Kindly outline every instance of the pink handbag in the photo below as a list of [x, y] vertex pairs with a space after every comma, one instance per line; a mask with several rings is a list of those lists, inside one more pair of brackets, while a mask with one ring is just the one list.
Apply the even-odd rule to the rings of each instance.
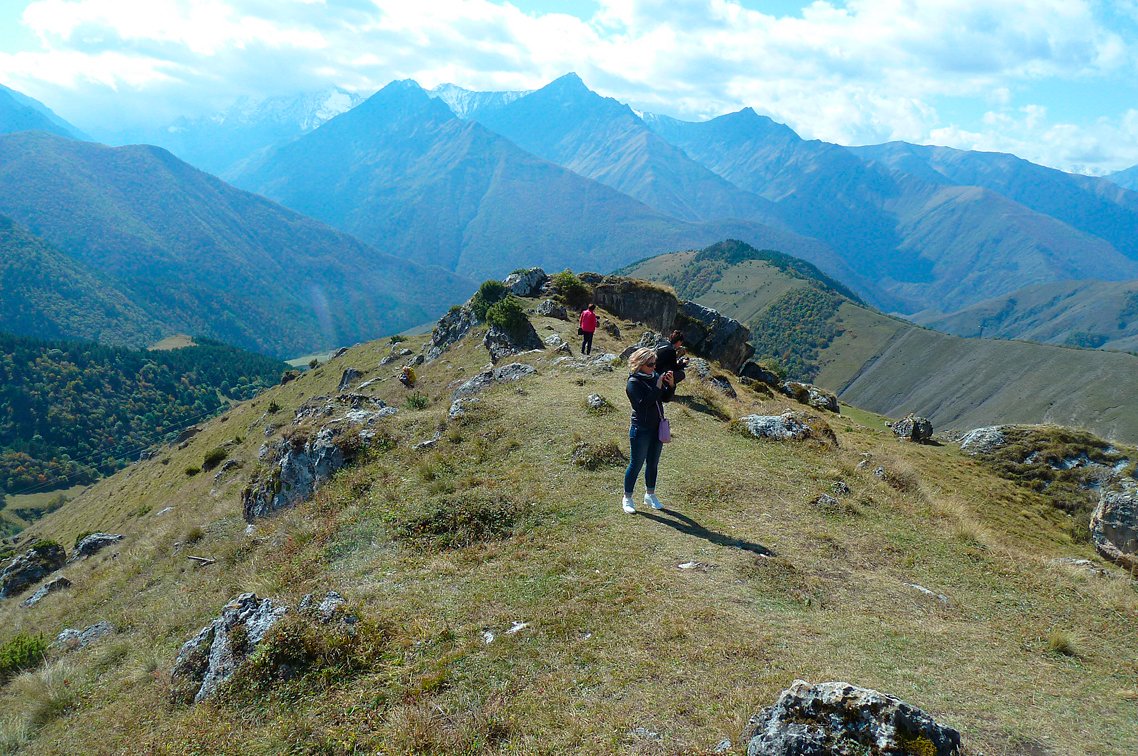
[[665, 416], [662, 403], [658, 403], [660, 410], [660, 421], [658, 433], [659, 440], [663, 443], [671, 443], [670, 423]]

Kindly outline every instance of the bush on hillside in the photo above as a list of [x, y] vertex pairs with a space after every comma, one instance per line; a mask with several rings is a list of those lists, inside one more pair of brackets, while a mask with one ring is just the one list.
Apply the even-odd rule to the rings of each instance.
[[577, 276], [568, 269], [559, 273], [554, 274], [551, 278], [552, 283], [556, 290], [559, 298], [567, 305], [577, 308], [587, 305], [592, 295], [590, 288]]
[[488, 310], [495, 304], [505, 299], [508, 293], [506, 286], [500, 281], [492, 279], [483, 282], [471, 300], [471, 308], [476, 318], [480, 321], [486, 320]]
[[444, 498], [428, 500], [409, 509], [395, 513], [391, 518], [392, 533], [395, 539], [420, 548], [438, 550], [459, 549], [479, 543], [503, 539], [512, 535], [520, 517], [520, 508], [517, 503], [503, 495], [477, 490], [467, 490], [450, 494]]
[[227, 450], [222, 447], [216, 447], [207, 452], [204, 457], [201, 467], [202, 471], [208, 471], [214, 468], [227, 458], [228, 454]]
[[48, 644], [47, 640], [43, 636], [20, 633], [0, 646], [0, 685], [4, 684], [21, 672], [35, 668], [44, 662]]
[[489, 324], [500, 328], [513, 336], [520, 336], [524, 334], [525, 325], [529, 322], [520, 301], [515, 297], [509, 296], [490, 307], [486, 313], [485, 320]]

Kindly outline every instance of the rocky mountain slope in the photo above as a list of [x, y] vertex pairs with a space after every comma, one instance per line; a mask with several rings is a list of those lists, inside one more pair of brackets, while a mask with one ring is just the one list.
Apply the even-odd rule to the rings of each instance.
[[0, 214], [6, 215], [101, 279], [109, 281], [166, 333], [195, 333], [280, 356], [294, 356], [412, 327], [437, 316], [447, 303], [467, 294], [474, 285], [441, 269], [423, 267], [398, 258], [199, 171], [155, 147], [111, 148], [39, 133], [0, 136]]
[[534, 156], [477, 123], [458, 119], [441, 100], [433, 99], [413, 81], [394, 82], [357, 107], [302, 138], [276, 150], [235, 179], [237, 184], [421, 264], [437, 265], [473, 278], [504, 275], [520, 265], [539, 264], [551, 269], [568, 267], [606, 271], [654, 251], [708, 243], [728, 232], [760, 244], [784, 246], [811, 260], [842, 270], [847, 269], [826, 246], [784, 230], [755, 223], [726, 221], [712, 224], [685, 223], [658, 212], [624, 194]]
[[838, 393], [843, 400], [872, 411], [899, 417], [911, 412], [929, 417], [936, 427], [963, 430], [983, 424], [1050, 422], [1087, 428], [1109, 437], [1138, 442], [1138, 425], [1129, 409], [1129, 398], [1138, 392], [1138, 356], [1019, 342], [959, 338], [923, 328], [883, 314], [854, 301], [809, 270], [782, 270], [745, 245], [732, 243], [703, 250], [660, 256], [626, 268], [628, 274], [673, 284], [681, 294], [738, 319], [750, 326], [759, 357], [774, 357], [800, 376]]
[[1138, 282], [1069, 281], [1028, 287], [1006, 296], [985, 301], [953, 313], [927, 311], [911, 316], [914, 321], [937, 330], [962, 336], [1007, 339], [1021, 339], [1045, 343], [1138, 352]]
[[[575, 324], [530, 298], [530, 323], [548, 347], [501, 358], [491, 369], [480, 323], [456, 340], [460, 309], [431, 337], [367, 344], [229, 411], [182, 447], [171, 447], [107, 480], [33, 526], [20, 570], [70, 582], [23, 608], [39, 582], [0, 602], [0, 642], [13, 660], [0, 685], [0, 743], [25, 753], [161, 750], [172, 753], [306, 749], [330, 752], [443, 753], [570, 752], [608, 753], [745, 752], [750, 743], [773, 743], [835, 699], [867, 715], [868, 731], [854, 732], [833, 718], [813, 736], [924, 753], [1075, 753], [1127, 753], [1138, 747], [1132, 724], [1138, 699], [1132, 626], [1138, 618], [1138, 596], [1128, 575], [1098, 557], [1066, 512], [1043, 491], [1001, 475], [994, 464], [945, 445], [902, 444], [865, 413], [816, 411], [709, 365], [735, 396], [692, 373], [669, 409], [675, 440], [664, 451], [659, 492], [667, 508], [626, 516], [618, 508], [627, 423], [620, 352], [640, 339], [642, 328], [604, 312], [591, 360], [575, 354]], [[788, 411], [804, 420], [814, 440], [760, 440], [746, 429]], [[19, 633], [61, 633], [44, 666], [17, 652]], [[263, 484], [269, 494], [302, 491], [283, 508], [262, 518], [243, 506]], [[182, 473], [218, 446], [229, 459], [211, 475]], [[421, 355], [416, 388], [405, 389], [393, 375]], [[102, 534], [71, 563], [77, 536]]]

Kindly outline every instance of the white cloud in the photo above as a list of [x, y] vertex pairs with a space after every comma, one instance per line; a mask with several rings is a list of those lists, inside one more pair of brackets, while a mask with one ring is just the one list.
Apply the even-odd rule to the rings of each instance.
[[[1098, 0], [815, 0], [797, 16], [780, 17], [743, 7], [734, 0], [601, 0], [595, 18], [581, 19], [562, 13], [529, 13], [520, 8], [521, 0], [171, 0], [29, 0], [23, 20], [41, 39], [43, 50], [0, 55], [0, 80], [41, 98], [80, 124], [121, 116], [162, 120], [179, 113], [220, 107], [238, 95], [273, 95], [333, 85], [371, 91], [396, 78], [413, 78], [428, 86], [450, 81], [471, 88], [535, 88], [572, 69], [599, 91], [640, 107], [686, 117], [705, 117], [751, 104], [808, 136], [852, 144], [894, 139], [921, 141], [978, 134], [995, 143], [1003, 137], [980, 120], [958, 127], [943, 122], [942, 98], [972, 98], [978, 107], [1015, 119], [1022, 134], [1051, 138], [1038, 145], [1067, 155], [1092, 153], [1081, 142], [1103, 131], [1096, 123], [1074, 125], [1080, 136], [1047, 124], [1047, 111], [1017, 112], [1017, 97], [1037, 82], [1055, 79], [1095, 82], [1133, 74], [1133, 52], [1117, 29], [1123, 10], [1105, 20]], [[1103, 152], [1106, 163], [1122, 159], [1116, 150]]]

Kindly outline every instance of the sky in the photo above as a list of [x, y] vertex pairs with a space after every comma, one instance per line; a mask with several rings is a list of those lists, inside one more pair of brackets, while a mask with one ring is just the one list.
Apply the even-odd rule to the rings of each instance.
[[177, 0], [1, 0], [0, 5], [0, 83], [39, 99], [71, 122], [95, 135], [169, 123], [180, 116], [206, 115], [223, 109], [239, 97], [261, 98], [340, 87], [367, 95], [395, 79], [411, 78], [428, 88], [447, 82], [477, 90], [537, 88], [573, 70], [594, 90], [643, 110], [698, 121], [749, 106], [809, 137], [853, 146], [894, 140], [1012, 153], [1044, 165], [1098, 175], [1138, 164], [1138, 0], [722, 0]]

